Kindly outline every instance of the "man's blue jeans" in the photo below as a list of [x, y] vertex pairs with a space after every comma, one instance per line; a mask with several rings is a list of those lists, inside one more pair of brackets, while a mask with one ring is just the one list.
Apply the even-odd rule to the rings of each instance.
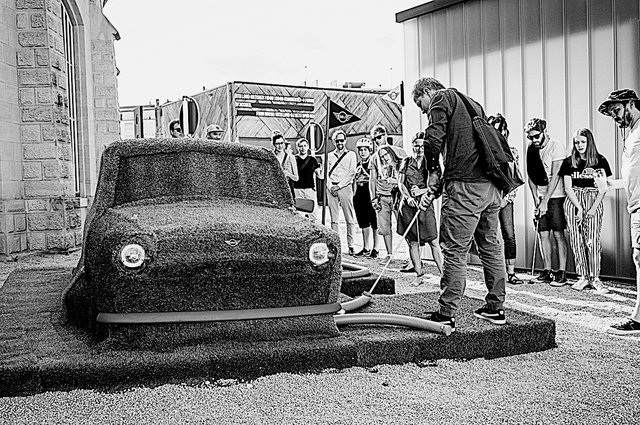
[[490, 309], [502, 309], [504, 301], [506, 273], [504, 255], [498, 235], [498, 215], [501, 205], [501, 194], [494, 184], [489, 182], [446, 181], [444, 188], [443, 201], [441, 212], [440, 242], [444, 259], [444, 268], [441, 280], [440, 314], [454, 317], [466, 287], [467, 265], [467, 257], [471, 244], [472, 238], [475, 238], [484, 272], [484, 278], [488, 293], [484, 300]]

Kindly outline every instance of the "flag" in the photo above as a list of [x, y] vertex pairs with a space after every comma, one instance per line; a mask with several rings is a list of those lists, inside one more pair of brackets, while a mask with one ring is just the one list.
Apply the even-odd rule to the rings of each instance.
[[382, 99], [391, 102], [404, 106], [403, 91], [403, 85], [402, 83], [382, 96]]
[[328, 127], [329, 129], [358, 121], [361, 119], [346, 109], [329, 100], [329, 108], [328, 112], [329, 118], [329, 122]]

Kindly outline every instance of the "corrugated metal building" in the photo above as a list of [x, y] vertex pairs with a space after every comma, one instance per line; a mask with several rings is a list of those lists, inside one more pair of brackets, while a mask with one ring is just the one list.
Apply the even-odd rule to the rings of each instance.
[[[615, 177], [619, 177], [622, 137], [611, 119], [598, 114], [597, 108], [611, 90], [630, 87], [640, 93], [640, 20], [640, 0], [436, 0], [396, 14], [396, 20], [404, 26], [405, 81], [409, 100], [412, 85], [421, 76], [435, 76], [446, 86], [456, 87], [483, 104], [488, 115], [501, 111], [507, 119], [511, 130], [510, 142], [521, 152], [521, 166], [527, 145], [522, 129], [529, 118], [537, 116], [547, 118], [550, 136], [566, 143], [567, 149], [571, 148], [571, 136], [578, 127], [588, 127], [593, 131], [600, 151], [610, 162]], [[635, 272], [631, 256], [629, 221], [624, 193], [618, 191], [606, 195], [604, 206], [602, 275], [632, 278]], [[535, 232], [533, 226], [533, 202], [528, 187], [520, 188], [515, 205], [516, 233], [519, 243], [517, 266], [531, 268]], [[403, 112], [403, 134], [410, 135], [427, 125], [426, 118], [409, 101]]]

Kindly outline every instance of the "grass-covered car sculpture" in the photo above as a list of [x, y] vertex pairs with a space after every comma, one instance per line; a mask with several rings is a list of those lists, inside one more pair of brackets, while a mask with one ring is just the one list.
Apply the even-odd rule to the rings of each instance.
[[98, 332], [101, 338], [109, 336], [130, 344], [152, 344], [191, 343], [215, 339], [277, 339], [303, 335], [330, 336], [338, 334], [332, 314], [341, 309], [337, 300], [341, 282], [340, 242], [338, 236], [327, 228], [311, 223], [296, 212], [288, 185], [274, 155], [266, 149], [240, 144], [188, 139], [140, 139], [112, 143], [103, 153], [96, 196], [86, 221], [82, 258], [64, 295], [67, 320]]

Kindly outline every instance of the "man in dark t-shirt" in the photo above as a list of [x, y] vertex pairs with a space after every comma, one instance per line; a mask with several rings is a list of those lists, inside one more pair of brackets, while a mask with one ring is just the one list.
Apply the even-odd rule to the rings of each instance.
[[[296, 160], [299, 179], [294, 184], [295, 197], [301, 199], [310, 199], [316, 202], [315, 177], [317, 175], [319, 176], [320, 165], [314, 156], [309, 155], [309, 143], [306, 139], [302, 138], [297, 141], [296, 145], [298, 150], [298, 155], [295, 156]], [[315, 210], [305, 215], [305, 216], [314, 222], [317, 221]]]

